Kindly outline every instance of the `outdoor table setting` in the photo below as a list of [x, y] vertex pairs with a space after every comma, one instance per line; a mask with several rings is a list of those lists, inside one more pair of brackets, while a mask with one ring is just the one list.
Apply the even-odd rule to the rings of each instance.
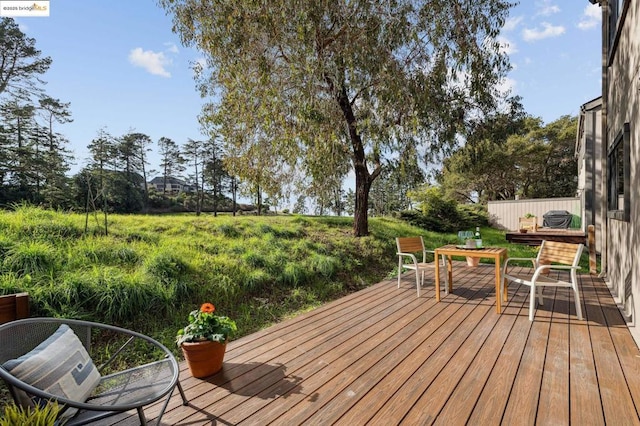
[[[487, 247], [482, 245], [481, 239], [473, 240], [473, 233], [469, 231], [462, 231], [458, 233], [459, 241], [465, 244], [452, 244], [443, 246], [435, 249], [435, 258], [438, 259], [442, 256], [446, 256], [447, 262], [448, 293], [453, 290], [453, 271], [452, 256], [458, 256], [472, 258], [489, 258], [494, 260], [495, 266], [495, 281], [496, 309], [497, 313], [501, 313], [501, 299], [507, 300], [506, 287], [502, 298], [498, 297], [500, 293], [501, 272], [501, 263], [507, 259], [507, 249], [502, 247]], [[436, 262], [435, 269], [435, 283], [436, 301], [440, 302], [440, 262]]]

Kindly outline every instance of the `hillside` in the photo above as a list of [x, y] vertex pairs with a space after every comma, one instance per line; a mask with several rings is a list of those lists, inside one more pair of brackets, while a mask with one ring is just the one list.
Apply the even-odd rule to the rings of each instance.
[[23, 205], [12, 211], [0, 211], [0, 293], [28, 291], [32, 299], [32, 315], [73, 317], [124, 326], [151, 335], [172, 348], [175, 331], [183, 325], [189, 312], [204, 302], [212, 302], [220, 313], [237, 320], [240, 335], [248, 334], [300, 311], [307, 310], [383, 279], [396, 270], [394, 236], [424, 234], [434, 248], [453, 236], [432, 234], [393, 219], [373, 218], [370, 222], [371, 235], [363, 238], [352, 238], [352, 218], [281, 216], [276, 217], [191, 215], [108, 215], [108, 236], [104, 231], [102, 217], [89, 216], [85, 233], [85, 215], [48, 211]]

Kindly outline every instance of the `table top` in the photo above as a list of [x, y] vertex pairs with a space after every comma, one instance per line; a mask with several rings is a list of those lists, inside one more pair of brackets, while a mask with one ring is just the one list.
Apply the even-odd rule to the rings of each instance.
[[462, 248], [452, 244], [436, 248], [435, 251], [441, 254], [459, 255], [470, 256], [493, 256], [500, 255], [506, 252], [508, 250], [503, 247], [493, 247], [471, 248]]

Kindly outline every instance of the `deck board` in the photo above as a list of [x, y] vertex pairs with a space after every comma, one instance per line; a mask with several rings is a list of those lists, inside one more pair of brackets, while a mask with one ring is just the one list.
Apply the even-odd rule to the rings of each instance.
[[[537, 309], [534, 322], [528, 321], [528, 287], [512, 285], [502, 314], [495, 314], [494, 266], [467, 267], [463, 262], [454, 262], [454, 291], [435, 303], [433, 270], [427, 271], [425, 290], [416, 298], [414, 272], [404, 273], [400, 289], [393, 278], [230, 343], [222, 372], [204, 380], [191, 378], [185, 364], [181, 362], [181, 383], [191, 404], [183, 407], [178, 396], [174, 395], [163, 418], [162, 425], [287, 425], [436, 424], [440, 425], [513, 424], [640, 424], [640, 353], [603, 281], [594, 276], [580, 275], [584, 322], [576, 318], [572, 292], [564, 288], [544, 288], [545, 304]], [[124, 426], [138, 424], [136, 413], [126, 413], [105, 420], [100, 424]], [[153, 425], [160, 408], [158, 403], [144, 409]]]

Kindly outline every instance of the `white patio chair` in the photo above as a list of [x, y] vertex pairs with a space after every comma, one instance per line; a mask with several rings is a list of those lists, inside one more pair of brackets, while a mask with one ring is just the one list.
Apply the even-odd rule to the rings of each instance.
[[[529, 286], [530, 292], [529, 320], [533, 321], [536, 304], [536, 292], [539, 304], [543, 305], [543, 298], [542, 287], [548, 286], [559, 287], [568, 287], [573, 290], [576, 309], [578, 319], [582, 320], [582, 314], [577, 275], [578, 265], [583, 248], [583, 244], [576, 244], [548, 241], [543, 240], [540, 249], [536, 258], [508, 258], [503, 266], [500, 294], [503, 294], [505, 280]], [[512, 274], [507, 271], [510, 261], [521, 260], [531, 261], [534, 269], [532, 274]], [[566, 281], [550, 276], [550, 271], [568, 271], [570, 280]]]
[[[400, 288], [400, 282], [403, 269], [414, 270], [416, 274], [416, 280], [417, 296], [420, 297], [420, 289], [424, 284], [424, 273], [427, 268], [435, 268], [435, 262], [427, 262], [427, 253], [434, 254], [434, 251], [425, 249], [423, 238], [420, 236], [415, 237], [397, 237], [396, 240], [398, 260], [398, 288]], [[416, 257], [416, 253], [422, 253], [421, 261]], [[409, 262], [405, 263], [408, 258]], [[421, 276], [419, 280], [419, 275]]]

